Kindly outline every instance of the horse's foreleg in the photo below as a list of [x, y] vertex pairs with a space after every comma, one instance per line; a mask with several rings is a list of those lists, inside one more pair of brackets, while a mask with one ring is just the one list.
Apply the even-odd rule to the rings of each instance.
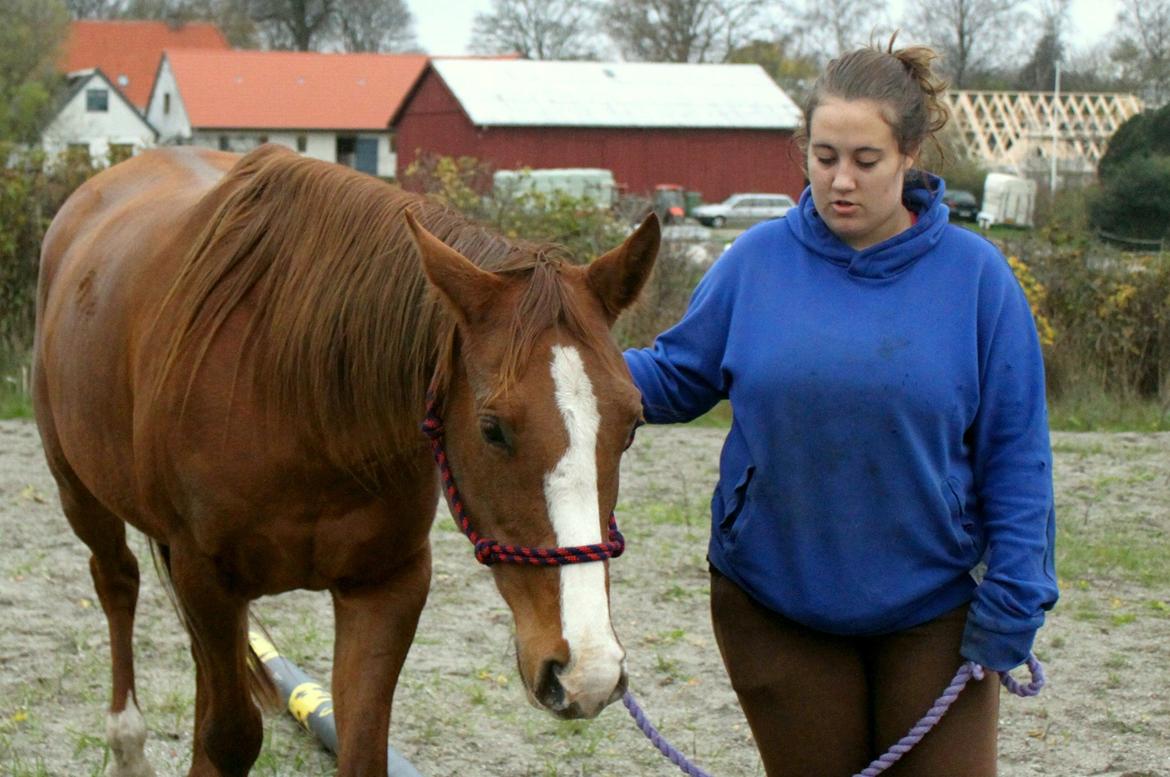
[[194, 751], [189, 777], [245, 777], [258, 756], [262, 743], [262, 721], [260, 713], [251, 698], [247, 662], [247, 599], [224, 588], [211, 559], [172, 543], [171, 550], [171, 574], [176, 594], [188, 626], [197, 673]]
[[332, 589], [335, 612], [335, 648], [332, 689], [339, 742], [337, 777], [385, 775], [387, 770], [387, 741], [393, 695], [428, 593], [431, 565], [429, 546], [424, 546], [414, 557], [396, 570], [392, 577], [376, 585]]

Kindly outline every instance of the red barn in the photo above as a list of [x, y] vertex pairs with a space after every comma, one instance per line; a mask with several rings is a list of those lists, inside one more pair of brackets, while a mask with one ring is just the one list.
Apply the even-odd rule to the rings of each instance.
[[676, 183], [700, 192], [707, 201], [719, 201], [736, 192], [783, 192], [796, 198], [805, 185], [800, 156], [792, 137], [801, 116], [796, 104], [756, 65], [573, 62], [473, 59], [435, 59], [391, 120], [396, 139], [399, 178], [419, 154], [477, 157], [498, 169], [586, 167], [611, 169], [618, 183], [631, 193], [648, 193], [659, 183]]

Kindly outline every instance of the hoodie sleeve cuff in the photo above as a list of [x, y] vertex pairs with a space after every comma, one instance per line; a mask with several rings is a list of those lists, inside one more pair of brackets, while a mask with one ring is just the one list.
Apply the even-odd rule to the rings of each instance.
[[1006, 672], [1024, 663], [1030, 654], [1037, 630], [1033, 629], [1010, 633], [1000, 633], [983, 628], [968, 617], [965, 628], [960, 651], [963, 658], [977, 663], [986, 668], [999, 672]]

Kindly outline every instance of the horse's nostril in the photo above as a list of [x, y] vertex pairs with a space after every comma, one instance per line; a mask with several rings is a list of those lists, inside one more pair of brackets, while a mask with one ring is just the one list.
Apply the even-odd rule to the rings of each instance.
[[610, 704], [622, 698], [624, 695], [628, 687], [628, 674], [623, 670], [620, 676], [618, 683], [606, 702], [606, 705]]
[[563, 666], [560, 662], [550, 660], [543, 664], [538, 675], [538, 679], [534, 694], [539, 702], [553, 711], [561, 711], [566, 707], [565, 690], [560, 681], [558, 675]]

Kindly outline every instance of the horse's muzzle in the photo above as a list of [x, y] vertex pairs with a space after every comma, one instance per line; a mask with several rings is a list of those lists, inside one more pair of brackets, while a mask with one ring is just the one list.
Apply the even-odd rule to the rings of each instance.
[[595, 718], [606, 706], [621, 698], [627, 689], [628, 681], [627, 673], [623, 665], [617, 682], [607, 695], [596, 694], [587, 696], [578, 693], [578, 698], [569, 698], [569, 694], [561, 681], [564, 665], [557, 661], [550, 660], [543, 664], [539, 673], [537, 682], [531, 693], [531, 698], [535, 704], [546, 709], [558, 718], [565, 719]]

